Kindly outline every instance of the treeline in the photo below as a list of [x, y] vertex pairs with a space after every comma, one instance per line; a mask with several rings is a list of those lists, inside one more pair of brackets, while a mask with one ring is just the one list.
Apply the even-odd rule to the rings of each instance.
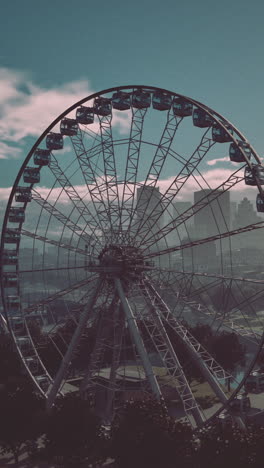
[[264, 427], [250, 426], [245, 433], [236, 426], [228, 425], [223, 427], [216, 422], [194, 431], [188, 423], [176, 420], [169, 416], [163, 403], [151, 398], [139, 401], [128, 401], [119, 410], [110, 429], [105, 428], [95, 412], [91, 403], [73, 394], [58, 398], [50, 413], [45, 412], [44, 401], [29, 389], [17, 388], [12, 390], [2, 390], [0, 401], [1, 418], [0, 425], [0, 444], [2, 453], [13, 453], [15, 464], [19, 463], [19, 455], [22, 449], [28, 453], [27, 465], [33, 467], [38, 463], [45, 462], [59, 468], [81, 468], [109, 466], [115, 468], [175, 468], [179, 467], [200, 468], [218, 468], [233, 466], [237, 468], [263, 467], [264, 445]]

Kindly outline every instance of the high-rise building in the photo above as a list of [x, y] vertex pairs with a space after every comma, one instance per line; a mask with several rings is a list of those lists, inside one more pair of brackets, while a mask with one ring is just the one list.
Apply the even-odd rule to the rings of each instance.
[[230, 228], [230, 194], [228, 191], [224, 192], [219, 192], [220, 195], [215, 199], [214, 199], [216, 192], [209, 189], [205, 189], [200, 191], [194, 192], [194, 205], [199, 202], [205, 197], [206, 197], [207, 204], [200, 210], [194, 214], [194, 225], [196, 234], [198, 238], [203, 237], [207, 237], [217, 235], [217, 234], [227, 232]]
[[[165, 249], [167, 244], [165, 238], [159, 239], [160, 231], [163, 225], [163, 207], [161, 201], [162, 195], [159, 191], [159, 188], [150, 186], [142, 186], [137, 189], [137, 203], [136, 208], [137, 218], [134, 225], [132, 227], [132, 233], [135, 229], [135, 234], [138, 238], [142, 237], [142, 244], [148, 239], [153, 236], [153, 243], [151, 247], [151, 251], [159, 251]], [[161, 263], [166, 263], [165, 256], [161, 257]]]
[[137, 204], [136, 208], [137, 214], [137, 220], [145, 224], [155, 233], [161, 228], [163, 220], [163, 209], [161, 201], [162, 194], [159, 192], [159, 188], [150, 186], [144, 186], [137, 189]]
[[191, 228], [193, 224], [193, 217], [190, 217], [185, 223], [181, 223], [179, 227], [177, 227], [178, 221], [177, 223], [177, 218], [186, 211], [191, 209], [192, 205], [192, 203], [188, 201], [178, 201], [173, 204], [173, 215], [172, 215], [175, 222], [175, 229], [173, 232], [174, 240], [174, 244], [180, 242], [181, 242], [182, 238], [187, 236], [192, 235], [191, 230]]
[[[233, 228], [236, 229], [247, 226], [263, 221], [263, 218], [257, 215], [252, 203], [247, 197], [244, 197], [238, 205], [237, 208], [237, 212], [234, 221]], [[262, 228], [258, 230], [250, 230], [247, 232], [233, 236], [232, 241], [232, 246], [237, 249], [254, 248], [263, 250], [263, 235]]]

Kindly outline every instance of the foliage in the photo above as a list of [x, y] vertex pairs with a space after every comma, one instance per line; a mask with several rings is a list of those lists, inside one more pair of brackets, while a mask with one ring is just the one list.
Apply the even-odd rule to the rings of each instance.
[[155, 468], [174, 468], [176, 459], [179, 466], [187, 466], [190, 461], [193, 448], [192, 445], [192, 432], [190, 426], [180, 422], [176, 422], [173, 418], [169, 417], [166, 408], [163, 403], [152, 398], [141, 401], [129, 401], [125, 405], [120, 419], [115, 420], [112, 431], [110, 447], [110, 456], [115, 459], [115, 466], [119, 468], [130, 468], [135, 467], [142, 468], [148, 466]]
[[0, 383], [5, 384], [11, 378], [21, 374], [21, 368], [19, 360], [17, 354], [14, 349], [13, 343], [10, 336], [11, 335], [3, 334], [0, 341]]
[[58, 464], [62, 463], [63, 467], [70, 466], [79, 466], [81, 462], [94, 463], [101, 460], [102, 455], [103, 440], [100, 427], [100, 422], [98, 418], [94, 413], [88, 401], [82, 399], [77, 395], [70, 394], [58, 398], [49, 416], [45, 436], [45, 445], [48, 455], [52, 461]]
[[18, 387], [13, 390], [7, 389], [2, 390], [0, 401], [0, 412], [1, 416], [0, 425], [0, 443], [3, 453], [12, 452], [17, 463], [18, 460], [18, 454], [22, 445], [30, 441], [35, 441], [43, 431], [43, 417], [44, 403], [42, 399], [28, 388], [20, 388]]

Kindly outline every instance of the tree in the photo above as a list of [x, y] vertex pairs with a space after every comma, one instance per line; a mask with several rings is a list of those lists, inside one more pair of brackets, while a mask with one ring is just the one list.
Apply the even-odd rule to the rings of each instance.
[[103, 443], [99, 419], [94, 413], [88, 401], [82, 399], [77, 395], [72, 393], [58, 398], [49, 416], [45, 436], [45, 445], [49, 458], [59, 464], [61, 463], [63, 467], [79, 467], [82, 462], [94, 463], [105, 457], [101, 450]]
[[121, 415], [115, 419], [112, 430], [109, 455], [115, 460], [115, 466], [118, 468], [130, 468], [134, 467], [141, 468], [149, 467], [154, 468], [175, 468], [177, 462], [178, 466], [187, 466], [191, 459], [193, 449], [192, 438], [192, 431], [190, 426], [181, 422], [176, 422], [173, 418], [169, 417], [166, 408], [162, 402], [158, 401], [154, 398], [138, 401], [130, 401], [125, 404]]
[[1, 416], [0, 423], [0, 442], [2, 453], [7, 453], [12, 452], [16, 463], [18, 463], [18, 456], [22, 445], [30, 441], [35, 441], [43, 432], [42, 418], [40, 416], [44, 409], [44, 401], [35, 393], [27, 388], [20, 388], [18, 387], [12, 391], [5, 389], [0, 393], [0, 412]]
[[0, 346], [0, 383], [6, 384], [9, 379], [20, 374], [21, 374], [21, 366], [17, 354], [14, 350], [13, 342], [10, 335], [5, 334], [1, 335]]

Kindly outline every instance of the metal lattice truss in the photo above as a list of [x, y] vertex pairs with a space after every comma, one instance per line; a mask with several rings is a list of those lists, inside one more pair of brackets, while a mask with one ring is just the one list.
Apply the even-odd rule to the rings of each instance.
[[[244, 182], [255, 186], [260, 207], [263, 198], [261, 161], [254, 149], [240, 132], [220, 114], [192, 99], [161, 89], [142, 86], [129, 86], [104, 91], [84, 99], [60, 115], [36, 142], [19, 171], [6, 209], [1, 240], [1, 284], [4, 311], [0, 313], [2, 328], [10, 332], [21, 360], [30, 376], [51, 407], [58, 393], [77, 390], [86, 398], [93, 395], [104, 419], [109, 422], [125, 398], [139, 398], [153, 393], [157, 398], [166, 396], [166, 381], [175, 401], [179, 401], [186, 415], [194, 425], [200, 425], [209, 416], [202, 412], [178, 352], [170, 340], [168, 330], [175, 335], [199, 370], [203, 382], [208, 382], [211, 394], [225, 407], [230, 396], [225, 385], [230, 384], [235, 392], [241, 386], [228, 371], [220, 366], [209, 352], [191, 333], [191, 328], [198, 323], [210, 326], [215, 334], [230, 330], [257, 352], [260, 345], [264, 318], [261, 308], [264, 291], [264, 283], [260, 270], [263, 263], [260, 234], [264, 224], [252, 211], [249, 221], [238, 216], [231, 223], [228, 205], [233, 190], [243, 189]], [[213, 181], [208, 176], [208, 167], [216, 160], [226, 161], [226, 143], [230, 144], [230, 160], [238, 167], [226, 164], [220, 179]], [[50, 371], [43, 347], [44, 341], [57, 364], [56, 370]], [[31, 331], [32, 323], [40, 327], [44, 340], [39, 344]], [[253, 358], [243, 371], [244, 382], [253, 367]], [[86, 361], [78, 358], [85, 345], [89, 351]], [[193, 191], [201, 194], [192, 201]], [[59, 122], [60, 130], [53, 131]], [[63, 141], [68, 142], [62, 152]]]

